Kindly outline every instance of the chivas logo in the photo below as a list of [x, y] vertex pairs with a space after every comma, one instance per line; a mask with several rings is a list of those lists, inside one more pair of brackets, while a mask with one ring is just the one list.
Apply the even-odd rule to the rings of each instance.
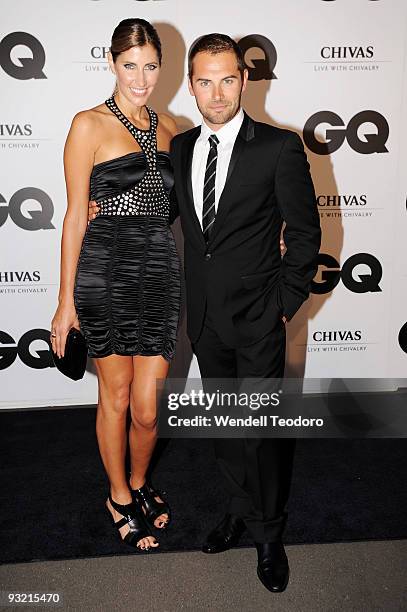
[[19, 125], [21, 124], [0, 124], [0, 137], [21, 136], [32, 136], [32, 128], [31, 124]]
[[362, 332], [359, 330], [352, 331], [350, 330], [323, 330], [325, 331], [318, 330], [313, 333], [312, 337], [315, 342], [348, 342], [357, 341], [361, 340], [362, 336]]
[[106, 59], [109, 51], [109, 47], [101, 46], [93, 46], [90, 51], [93, 60], [94, 59]]
[[335, 47], [325, 46], [321, 48], [320, 54], [323, 59], [369, 59], [373, 58], [374, 54], [374, 47], [370, 45], [366, 47], [358, 46], [339, 46]]
[[39, 271], [35, 271], [31, 272], [29, 271], [0, 271], [0, 283], [12, 283], [37, 282], [41, 280], [40, 273]]
[[342, 208], [354, 206], [365, 206], [367, 203], [367, 195], [361, 195], [360, 196], [354, 195], [342, 195], [334, 194], [332, 195], [318, 195], [316, 199], [318, 206], [327, 208], [329, 207]]

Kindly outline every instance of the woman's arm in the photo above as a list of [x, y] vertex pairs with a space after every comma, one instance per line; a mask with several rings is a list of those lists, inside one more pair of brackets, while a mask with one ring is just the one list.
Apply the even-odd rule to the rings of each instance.
[[52, 347], [58, 356], [64, 356], [66, 336], [72, 326], [79, 327], [73, 297], [76, 270], [83, 238], [87, 225], [87, 214], [90, 176], [94, 162], [95, 146], [95, 130], [90, 111], [83, 111], [74, 117], [66, 142], [64, 152], [64, 165], [67, 194], [67, 210], [64, 218], [62, 235], [59, 304], [51, 324], [51, 333], [57, 335], [52, 338]]

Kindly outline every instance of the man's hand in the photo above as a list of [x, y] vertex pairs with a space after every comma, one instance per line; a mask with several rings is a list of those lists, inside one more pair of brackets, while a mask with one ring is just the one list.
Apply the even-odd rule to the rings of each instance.
[[[285, 243], [282, 237], [280, 240], [280, 253], [282, 258], [285, 253], [286, 249], [286, 247]], [[287, 320], [285, 316], [284, 317], [283, 315], [282, 320], [286, 325], [287, 321]]]
[[95, 201], [90, 201], [88, 205], [88, 223], [96, 218], [97, 214], [98, 213], [100, 209]]
[[[283, 237], [282, 238], [281, 236], [279, 246], [280, 244], [280, 253], [281, 257], [283, 257], [286, 251], [286, 246]], [[283, 315], [282, 320], [285, 325], [287, 322], [287, 320], [285, 316], [284, 317]]]

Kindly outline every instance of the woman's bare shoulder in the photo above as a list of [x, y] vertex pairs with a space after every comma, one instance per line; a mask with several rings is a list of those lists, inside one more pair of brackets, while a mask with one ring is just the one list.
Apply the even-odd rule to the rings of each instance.
[[99, 125], [106, 115], [111, 114], [104, 103], [103, 103], [91, 108], [80, 111], [73, 116], [72, 125], [77, 129], [86, 130], [93, 129]]
[[159, 120], [166, 129], [173, 136], [175, 136], [178, 132], [177, 124], [176, 123], [173, 117], [165, 113], [160, 113], [159, 112], [158, 117]]

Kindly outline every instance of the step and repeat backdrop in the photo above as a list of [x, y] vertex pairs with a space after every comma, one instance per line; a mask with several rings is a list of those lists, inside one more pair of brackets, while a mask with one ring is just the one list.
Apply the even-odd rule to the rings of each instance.
[[[187, 88], [186, 57], [190, 44], [201, 34], [216, 31], [230, 34], [244, 50], [250, 80], [243, 107], [255, 119], [294, 130], [303, 138], [314, 181], [323, 232], [318, 272], [313, 282], [311, 296], [288, 326], [287, 374], [308, 378], [347, 378], [402, 379], [407, 377], [407, 302], [406, 117], [407, 109], [406, 30], [407, 3], [402, 0], [237, 0], [233, 2], [176, 0], [41, 0], [14, 0], [3, 13], [0, 29], [0, 77], [1, 95], [0, 136], [0, 408], [95, 403], [97, 395], [96, 379], [91, 363], [83, 381], [72, 383], [53, 368], [49, 342], [50, 324], [57, 303], [61, 231], [66, 204], [62, 157], [64, 143], [73, 115], [110, 97], [115, 82], [106, 60], [112, 30], [122, 18], [140, 16], [154, 23], [162, 39], [164, 56], [160, 82], [150, 106], [175, 116], [181, 131], [200, 123], [200, 116]], [[176, 376], [199, 376], [199, 371], [190, 351], [183, 320], [172, 373]], [[178, 224], [173, 228], [182, 255], [182, 236]]]

